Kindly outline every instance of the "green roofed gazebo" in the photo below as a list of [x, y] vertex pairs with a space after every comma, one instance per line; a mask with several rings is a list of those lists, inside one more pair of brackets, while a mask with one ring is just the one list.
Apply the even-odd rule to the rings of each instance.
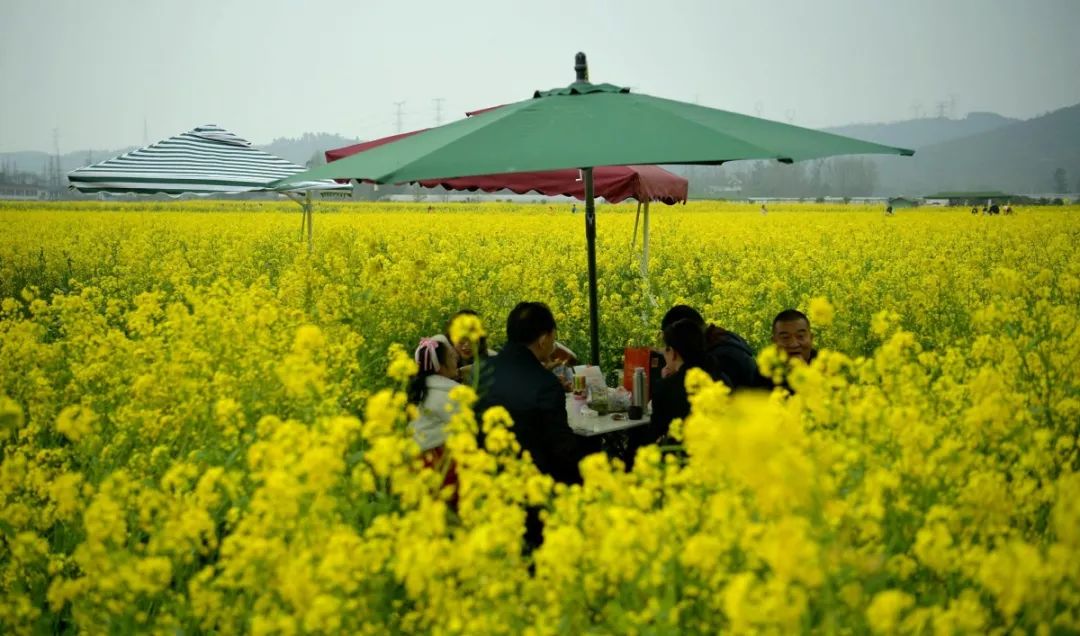
[[310, 250], [311, 240], [311, 190], [348, 188], [331, 180], [303, 180], [279, 186], [281, 180], [304, 171], [305, 168], [252, 146], [250, 142], [214, 124], [208, 124], [107, 160], [77, 169], [67, 174], [70, 187], [84, 193], [143, 194], [161, 193], [172, 196], [187, 194], [206, 195], [233, 194], [265, 191], [278, 192], [291, 198], [302, 206]]

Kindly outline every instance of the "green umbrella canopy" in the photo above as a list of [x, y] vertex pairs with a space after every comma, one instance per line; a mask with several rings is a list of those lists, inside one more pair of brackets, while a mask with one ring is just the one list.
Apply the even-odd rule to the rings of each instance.
[[289, 177], [282, 182], [328, 178], [355, 178], [387, 183], [505, 173], [634, 164], [715, 164], [742, 159], [770, 159], [788, 162], [844, 154], [913, 154], [912, 150], [896, 148], [726, 111], [630, 92], [628, 88], [578, 81], [565, 88], [538, 92], [533, 97], [423, 132]]
[[495, 108], [462, 120], [428, 130], [307, 171], [282, 180], [278, 186], [301, 180], [329, 178], [366, 179], [380, 184], [581, 167], [585, 193], [585, 219], [589, 285], [591, 364], [599, 364], [599, 318], [595, 248], [596, 229], [592, 171], [594, 167], [639, 164], [717, 164], [740, 159], [770, 159], [786, 162], [845, 154], [915, 154], [911, 151], [687, 103], [632, 93], [626, 88], [589, 82], [585, 54], [576, 54], [577, 81], [565, 88], [536, 92], [531, 99]]

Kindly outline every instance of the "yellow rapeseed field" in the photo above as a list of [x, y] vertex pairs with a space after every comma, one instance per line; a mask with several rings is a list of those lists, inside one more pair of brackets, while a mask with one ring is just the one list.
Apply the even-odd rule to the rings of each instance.
[[[653, 208], [651, 278], [642, 280], [631, 248], [634, 206], [600, 207], [598, 257], [604, 367], [618, 369], [623, 346], [655, 344], [660, 316], [682, 301], [754, 344], [765, 371], [788, 372], [768, 342], [771, 316], [791, 306], [811, 313], [821, 354], [812, 365], [789, 368], [794, 394], [730, 396], [725, 386], [691, 374], [694, 413], [675, 431], [686, 452], [641, 449], [631, 471], [598, 453], [582, 461], [584, 485], [565, 488], [517, 457], [512, 424], [500, 409], [478, 422], [469, 408], [456, 415], [447, 447], [457, 464], [461, 486], [454, 507], [436, 469], [424, 468], [408, 430], [403, 381], [416, 369], [406, 352], [463, 306], [478, 310], [496, 347], [509, 309], [519, 300], [545, 300], [555, 312], [561, 338], [584, 357], [588, 350], [583, 219], [562, 205], [323, 204], [315, 218], [313, 253], [299, 240], [299, 211], [293, 203], [188, 202], [0, 204], [0, 631], [5, 633], [88, 632], [575, 634], [588, 633], [1077, 633], [1080, 619], [1080, 208], [1019, 208], [1013, 217], [983, 217], [952, 209], [906, 210], [886, 218], [878, 206], [775, 205], [762, 217], [756, 206], [706, 203]], [[526, 507], [545, 510], [545, 544], [530, 555], [521, 552]], [[476, 395], [464, 386], [454, 396], [468, 406]]]

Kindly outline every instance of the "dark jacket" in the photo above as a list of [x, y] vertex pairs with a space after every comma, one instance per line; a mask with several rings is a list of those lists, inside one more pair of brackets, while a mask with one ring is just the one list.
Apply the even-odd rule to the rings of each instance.
[[491, 406], [503, 406], [515, 421], [511, 429], [523, 450], [528, 451], [538, 469], [561, 483], [581, 483], [581, 478], [578, 463], [583, 456], [577, 438], [568, 425], [565, 394], [559, 380], [550, 371], [546, 370], [529, 349], [521, 344], [509, 343], [495, 356], [483, 362], [481, 370], [480, 395], [476, 410], [478, 418]]
[[731, 380], [723, 373], [712, 367], [707, 359], [703, 364], [685, 364], [675, 373], [659, 381], [652, 395], [652, 412], [649, 425], [644, 427], [647, 431], [647, 439], [640, 440], [644, 443], [654, 443], [668, 436], [671, 422], [679, 418], [686, 418], [690, 412], [689, 398], [685, 385], [686, 376], [689, 369], [699, 367], [706, 371], [712, 378], [731, 386]]
[[653, 391], [652, 404], [652, 412], [648, 429], [648, 443], [654, 443], [668, 435], [671, 422], [678, 418], [684, 418], [689, 415], [690, 409], [689, 399], [685, 386], [685, 380], [688, 368], [685, 366], [674, 374], [662, 379]]
[[746, 388], [758, 388], [766, 386], [764, 379], [759, 373], [754, 350], [750, 346], [743, 338], [736, 334], [710, 324], [705, 331], [706, 352], [717, 371], [723, 373], [730, 381], [729, 387], [733, 389]]

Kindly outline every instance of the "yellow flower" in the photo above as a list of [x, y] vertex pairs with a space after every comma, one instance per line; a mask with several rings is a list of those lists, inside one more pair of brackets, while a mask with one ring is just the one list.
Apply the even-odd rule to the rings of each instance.
[[900, 317], [896, 312], [888, 310], [881, 310], [873, 315], [871, 322], [871, 331], [881, 339], [888, 335], [892, 328], [899, 323]]
[[898, 629], [902, 615], [906, 610], [914, 605], [914, 599], [910, 594], [897, 590], [886, 590], [875, 595], [866, 611], [866, 618], [873, 632], [883, 634], [895, 633]]
[[22, 407], [15, 401], [5, 395], [0, 394], [0, 440], [14, 435], [22, 426], [24, 417]]
[[476, 343], [487, 334], [479, 317], [471, 314], [460, 314], [454, 318], [450, 326], [450, 337], [452, 342], [457, 343], [464, 341], [468, 341]]
[[387, 373], [388, 377], [400, 383], [406, 382], [420, 370], [413, 357], [406, 352], [403, 346], [395, 343], [389, 350], [390, 361]]
[[325, 338], [321, 330], [317, 326], [308, 324], [298, 327], [293, 345], [294, 351], [301, 352], [314, 352], [322, 349], [325, 344]]
[[93, 411], [87, 407], [79, 405], [71, 405], [63, 409], [57, 417], [55, 425], [57, 431], [73, 442], [77, 442], [92, 433], [94, 424], [97, 418]]
[[808, 317], [810, 318], [811, 324], [815, 326], [826, 327], [832, 324], [835, 314], [834, 306], [825, 297], [815, 297], [810, 300], [808, 311]]

